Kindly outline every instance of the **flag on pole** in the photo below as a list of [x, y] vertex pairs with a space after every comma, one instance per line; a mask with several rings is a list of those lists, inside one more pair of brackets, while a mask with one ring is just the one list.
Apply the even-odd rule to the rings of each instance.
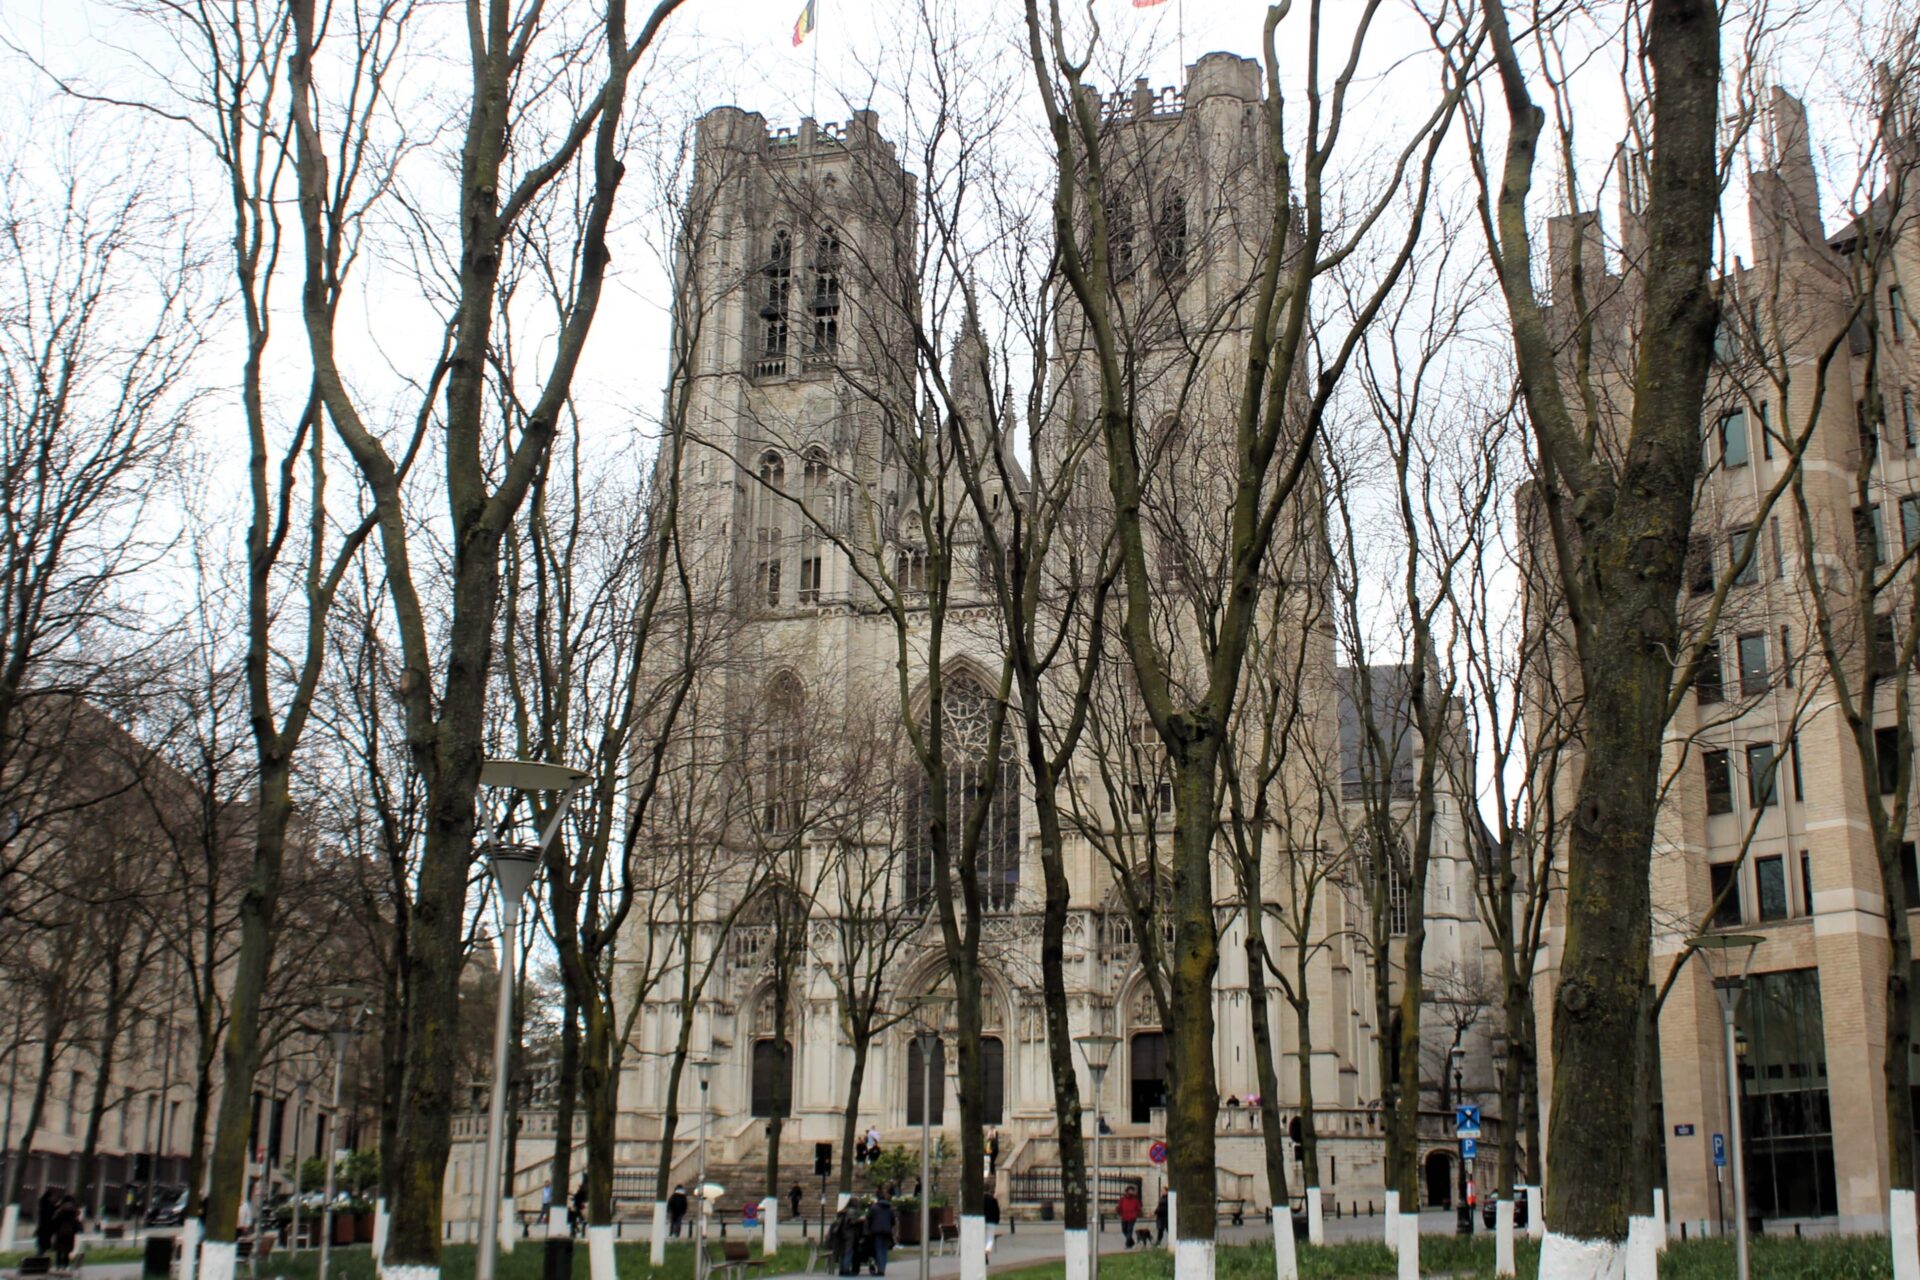
[[815, 29], [815, 8], [816, 0], [807, 0], [794, 25], [792, 39], [793, 46], [798, 48]]
[[1132, 0], [1133, 7], [1140, 8], [1153, 7], [1166, 2], [1166, 0]]

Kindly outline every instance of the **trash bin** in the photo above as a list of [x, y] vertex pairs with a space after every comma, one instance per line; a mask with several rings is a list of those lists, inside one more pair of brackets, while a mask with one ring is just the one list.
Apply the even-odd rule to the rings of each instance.
[[170, 1275], [176, 1239], [170, 1235], [149, 1235], [145, 1241], [142, 1271], [143, 1276], [164, 1278]]
[[574, 1242], [571, 1237], [549, 1237], [545, 1242], [543, 1261], [543, 1280], [571, 1280]]

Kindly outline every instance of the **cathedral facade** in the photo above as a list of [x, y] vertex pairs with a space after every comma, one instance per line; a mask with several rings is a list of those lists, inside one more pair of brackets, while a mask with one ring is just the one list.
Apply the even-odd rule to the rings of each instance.
[[[816, 1143], [833, 1143], [836, 1173], [846, 1135], [876, 1129], [888, 1148], [958, 1123], [945, 1041], [922, 1061], [920, 998], [943, 987], [947, 968], [924, 829], [926, 786], [900, 762], [932, 668], [940, 671], [950, 805], [994, 779], [978, 828], [985, 1123], [999, 1135], [994, 1172], [1001, 1204], [1026, 1212], [1060, 1196], [1051, 1078], [1041, 999], [1041, 877], [1027, 768], [1010, 726], [989, 761], [1004, 644], [977, 522], [1031, 498], [1020, 462], [976, 448], [977, 493], [931, 474], [912, 444], [946, 429], [925, 384], [944, 375], [951, 400], [988, 414], [998, 399], [986, 371], [1000, 369], [972, 315], [931, 318], [918, 184], [869, 111], [842, 123], [772, 130], [760, 115], [723, 107], [701, 119], [675, 293], [677, 366], [668, 412], [687, 428], [659, 465], [675, 488], [687, 574], [727, 608], [696, 698], [717, 753], [706, 771], [690, 766], [665, 811], [713, 815], [661, 840], [710, 840], [681, 916], [655, 912], [637, 929], [687, 940], [678, 960], [630, 973], [626, 988], [641, 1007], [623, 1069], [619, 1199], [650, 1202], [677, 1047], [708, 1063], [705, 1087], [681, 1073], [669, 1182], [692, 1183], [701, 1158], [732, 1204], [762, 1193], [770, 1119], [780, 1117], [779, 1186], [812, 1185]], [[1285, 602], [1251, 662], [1266, 674], [1290, 671], [1298, 747], [1273, 784], [1280, 792], [1260, 871], [1273, 968], [1298, 979], [1293, 1004], [1265, 981], [1284, 1118], [1298, 1116], [1302, 1055], [1310, 1074], [1325, 1198], [1363, 1210], [1382, 1203], [1379, 1035], [1352, 735], [1339, 732], [1346, 694], [1329, 619]], [[1252, 176], [1262, 93], [1258, 64], [1218, 53], [1195, 62], [1183, 87], [1117, 93], [1100, 107], [1134, 176], [1107, 214], [1139, 343], [1143, 404], [1166, 403], [1155, 429], [1158, 570], [1172, 594], [1206, 575], [1205, 493], [1220, 473], [1213, 386], [1177, 375], [1194, 332], [1227, 333], [1265, 215]], [[1099, 707], [1061, 786], [1071, 898], [1063, 973], [1075, 1029], [1119, 1039], [1097, 1098], [1082, 1063], [1083, 1104], [1101, 1114], [1106, 1190], [1137, 1180], [1151, 1201], [1164, 1183], [1150, 1155], [1166, 1133], [1167, 1043], [1146, 967], [1172, 800], [1161, 749], [1132, 703], [1125, 654], [1110, 650], [1090, 693]], [[1254, 1212], [1268, 1204], [1241, 897], [1224, 847], [1216, 869], [1222, 959], [1215, 987], [1221, 1196]], [[1427, 971], [1459, 978], [1444, 997], [1467, 1007], [1491, 966], [1474, 904], [1476, 833], [1470, 795], [1444, 793], [1427, 890]], [[1457, 1177], [1446, 1102], [1462, 1089], [1492, 1104], [1496, 1012], [1427, 1017], [1433, 1091], [1422, 1124], [1423, 1187], [1448, 1204]], [[1322, 542], [1318, 495], [1303, 485], [1274, 590], [1299, 592]], [[1071, 324], [1058, 324], [1046, 374], [1058, 407], [1084, 377]], [[1078, 469], [1091, 506], [1104, 499], [1104, 463]], [[1429, 748], [1389, 714], [1403, 761]], [[721, 774], [735, 779], [723, 801], [695, 794]]]

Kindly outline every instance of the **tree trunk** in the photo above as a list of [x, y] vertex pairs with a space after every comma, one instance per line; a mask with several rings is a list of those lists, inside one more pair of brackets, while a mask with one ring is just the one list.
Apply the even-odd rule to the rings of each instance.
[[869, 1053], [869, 1020], [863, 1020], [854, 1027], [852, 1069], [849, 1077], [842, 1126], [841, 1148], [839, 1158], [838, 1192], [851, 1196], [854, 1188], [854, 1148], [860, 1136], [859, 1111]]
[[1219, 741], [1212, 734], [1182, 743], [1184, 750], [1174, 757], [1176, 860], [1173, 869], [1174, 954], [1170, 968], [1170, 1002], [1176, 1014], [1169, 1029], [1169, 1071], [1172, 1094], [1168, 1117], [1169, 1176], [1177, 1197], [1176, 1254], [1179, 1242], [1199, 1242], [1211, 1247], [1216, 1234], [1216, 1125], [1218, 1094], [1214, 1060], [1215, 1017], [1213, 985], [1218, 965], [1218, 941], [1213, 910], [1212, 862]]
[[[210, 1027], [203, 1027], [202, 1038], [196, 1054], [196, 1074], [188, 1140], [188, 1202], [186, 1216], [190, 1220], [204, 1217], [205, 1202], [201, 1189], [205, 1186], [208, 1155], [208, 1136], [213, 1106], [213, 1060], [217, 1047], [214, 1033]], [[211, 1022], [210, 1011], [205, 1020]]]
[[1295, 1013], [1300, 1047], [1298, 1057], [1299, 1095], [1299, 1116], [1301, 1131], [1303, 1188], [1313, 1189], [1321, 1185], [1318, 1161], [1311, 1046], [1311, 999], [1306, 993], [1306, 966], [1304, 962], [1300, 966], [1298, 982], [1299, 998], [1291, 1002]]
[[[239, 907], [241, 941], [233, 965], [234, 976], [222, 1053], [222, 1085], [209, 1174], [205, 1240], [214, 1243], [232, 1243], [236, 1238], [240, 1202], [245, 1198], [249, 1140], [253, 1116], [253, 1084], [261, 1060], [260, 1027], [261, 1005], [272, 959], [277, 903], [288, 825], [291, 819], [290, 760], [276, 753], [263, 760], [258, 784], [259, 806], [252, 873]], [[269, 733], [258, 712], [255, 708], [256, 733]]]
[[120, 965], [117, 955], [108, 960], [107, 1000], [96, 1073], [89, 1101], [88, 1119], [80, 1161], [77, 1200], [84, 1210], [91, 1200], [98, 1169], [98, 1145], [105, 1112], [108, 1086], [115, 1062], [115, 1054], [123, 1011], [123, 997], [120, 987]]
[[[1422, 1095], [1420, 1076], [1423, 979], [1421, 968], [1425, 935], [1424, 909], [1425, 859], [1416, 856], [1407, 896], [1407, 930], [1402, 943], [1402, 989], [1399, 1004], [1399, 1069], [1392, 1123], [1396, 1135], [1387, 1186], [1401, 1191], [1401, 1213], [1415, 1213], [1420, 1202], [1418, 1120]], [[1442, 1063], [1443, 1080], [1450, 1064]]]
[[664, 1200], [670, 1188], [669, 1180], [673, 1162], [673, 1145], [679, 1120], [678, 1097], [687, 1058], [693, 1012], [691, 1008], [683, 1007], [680, 1034], [669, 1067], [661, 1132], [661, 1147], [656, 1168], [655, 1193], [657, 1200]]
[[37, 1079], [24, 1120], [22, 1132], [7, 1170], [5, 1197], [0, 1204], [14, 1204], [18, 1202], [26, 1168], [44, 1111], [47, 1097], [50, 1091], [59, 1038], [60, 1023], [48, 1018], [43, 1025], [44, 1032]]
[[[1056, 797], [1057, 780], [1051, 767], [1036, 772], [1035, 803], [1045, 895], [1043, 907], [1041, 950], [1042, 994], [1060, 1164], [1065, 1230], [1086, 1230], [1090, 1222], [1086, 1148], [1065, 981], [1065, 933], [1071, 902], [1071, 887], [1064, 869], [1064, 841]], [[1038, 755], [1044, 765], [1044, 751], [1038, 744], [1039, 719], [1031, 714], [1025, 717], [1030, 767]]]
[[[1253, 1042], [1252, 1047], [1260, 1092], [1259, 1104], [1271, 1205], [1277, 1209], [1290, 1206], [1287, 1172], [1288, 1136], [1280, 1119], [1280, 1090], [1266, 981], [1267, 950], [1264, 933], [1264, 909], [1257, 889], [1249, 895], [1246, 920], [1247, 934], [1248, 996]], [[1304, 1041], [1301, 1050], [1303, 1060], [1306, 1054]]]
[[[787, 925], [780, 924], [776, 926], [776, 940], [781, 948], [776, 954], [774, 1001], [774, 1039], [780, 1063], [782, 1089], [773, 1106], [773, 1113], [768, 1119], [764, 1196], [777, 1199], [783, 1194], [780, 1185], [780, 1145], [785, 1119], [791, 1101], [792, 1067], [790, 1041], [791, 1002], [789, 985], [792, 979], [793, 943], [784, 937]], [[783, 905], [780, 909], [784, 915], [787, 908]]]
[[573, 1148], [572, 1134], [577, 1084], [581, 1073], [581, 1007], [570, 983], [563, 983], [563, 1013], [556, 1106], [555, 1145], [549, 1182], [553, 1205], [562, 1204], [570, 1186]]
[[[394, 1162], [394, 1185], [387, 1188], [390, 1212], [385, 1263], [438, 1269], [442, 1234], [441, 1191], [449, 1149], [458, 1030], [459, 976], [464, 964], [464, 918], [475, 831], [475, 797], [482, 758], [481, 716], [488, 638], [474, 635], [475, 593], [491, 599], [497, 582], [497, 540], [479, 540], [485, 547], [464, 546], [465, 570], [456, 574], [455, 608], [445, 712], [438, 730], [435, 776], [430, 777], [427, 828], [409, 934], [411, 966], [407, 1015], [407, 1055]], [[486, 569], [475, 569], [472, 558], [485, 558]]]
[[1885, 1108], [1889, 1139], [1889, 1189], [1912, 1191], [1916, 1186], [1915, 1117], [1913, 1107], [1912, 1052], [1913, 982], [1912, 939], [1908, 911], [1919, 904], [1906, 902], [1900, 831], [1891, 831], [1879, 841], [1882, 885], [1887, 905], [1889, 968], [1886, 986]]
[[588, 1222], [593, 1225], [612, 1225], [612, 1188], [618, 1100], [618, 1077], [612, 1066], [614, 1028], [611, 1012], [597, 999], [583, 1009], [581, 1091], [587, 1119], [587, 1152]]

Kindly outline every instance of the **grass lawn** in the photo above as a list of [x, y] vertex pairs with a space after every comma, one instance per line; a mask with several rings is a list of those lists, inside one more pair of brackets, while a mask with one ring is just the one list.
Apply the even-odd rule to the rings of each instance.
[[[1769, 1280], [1883, 1280], [1893, 1274], [1885, 1237], [1831, 1237], [1804, 1239], [1761, 1237], [1753, 1239], [1752, 1272]], [[1302, 1280], [1394, 1280], [1395, 1259], [1382, 1243], [1368, 1242], [1314, 1247], [1301, 1243], [1298, 1252]], [[1493, 1279], [1495, 1241], [1487, 1234], [1467, 1238], [1425, 1235], [1421, 1243], [1422, 1274]], [[1661, 1280], [1722, 1280], [1733, 1273], [1733, 1247], [1730, 1239], [1674, 1243], [1662, 1258]], [[1101, 1280], [1171, 1280], [1174, 1264], [1170, 1252], [1156, 1250], [1143, 1253], [1102, 1254]], [[1274, 1274], [1271, 1246], [1253, 1245], [1220, 1248], [1215, 1262], [1218, 1280], [1269, 1280]], [[1518, 1280], [1535, 1280], [1538, 1244], [1523, 1237], [1515, 1243]], [[993, 1280], [1063, 1280], [1064, 1268], [1058, 1263], [996, 1274]]]
[[[692, 1280], [694, 1252], [689, 1244], [668, 1244], [666, 1264], [658, 1270], [649, 1266], [646, 1242], [616, 1243], [615, 1256], [619, 1280]], [[294, 1255], [277, 1251], [258, 1265], [259, 1280], [317, 1280], [318, 1250], [304, 1250]], [[542, 1243], [522, 1241], [511, 1254], [499, 1255], [496, 1280], [543, 1280], [544, 1270]], [[362, 1246], [333, 1250], [328, 1280], [374, 1280], [370, 1247]], [[474, 1270], [474, 1246], [448, 1245], [442, 1255], [442, 1280], [471, 1280]], [[788, 1244], [765, 1266], [768, 1276], [804, 1271], [809, 1257], [808, 1244]], [[585, 1240], [577, 1240], [573, 1252], [572, 1280], [589, 1280], [589, 1265]], [[753, 1256], [760, 1257], [756, 1242]]]
[[[143, 1259], [143, 1248], [138, 1245], [116, 1245], [108, 1246], [94, 1245], [86, 1248], [85, 1261], [89, 1263], [137, 1262]], [[13, 1268], [34, 1251], [28, 1249], [0, 1253], [0, 1268]]]

